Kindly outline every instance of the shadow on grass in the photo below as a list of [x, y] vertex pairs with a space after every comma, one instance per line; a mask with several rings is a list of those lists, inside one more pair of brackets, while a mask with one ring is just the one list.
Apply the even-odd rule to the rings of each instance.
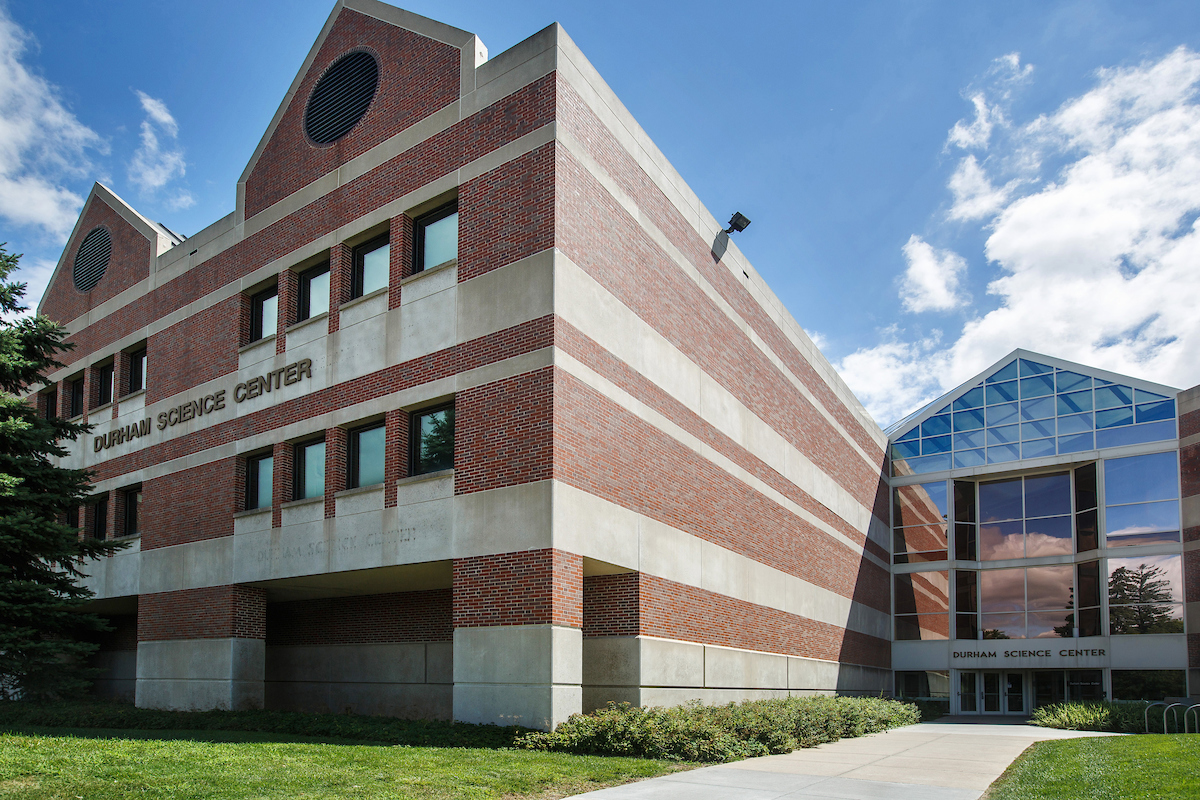
[[0, 734], [91, 739], [188, 741], [218, 743], [296, 743], [321, 745], [372, 746], [408, 746], [386, 741], [310, 736], [258, 731], [216, 730], [154, 730], [54, 727], [26, 725], [0, 725]]

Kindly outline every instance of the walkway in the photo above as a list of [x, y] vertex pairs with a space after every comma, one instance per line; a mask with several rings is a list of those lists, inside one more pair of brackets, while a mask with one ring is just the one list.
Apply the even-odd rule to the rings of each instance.
[[703, 768], [580, 795], [599, 800], [837, 800], [975, 800], [1031, 744], [1040, 740], [1109, 735], [1048, 729], [991, 718], [948, 717], [935, 721], [778, 755], [750, 759], [726, 765]]

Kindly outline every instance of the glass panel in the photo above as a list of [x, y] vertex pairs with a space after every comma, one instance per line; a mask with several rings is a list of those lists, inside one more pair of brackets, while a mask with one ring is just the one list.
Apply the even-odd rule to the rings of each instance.
[[1110, 606], [1109, 613], [1110, 635], [1184, 633], [1183, 606], [1177, 605], [1156, 605]]
[[424, 261], [422, 267], [427, 269], [457, 258], [458, 234], [458, 213], [457, 212], [424, 227]]
[[959, 689], [959, 709], [961, 712], [974, 713], [978, 711], [976, 684], [976, 673], [972, 672], [960, 672]]
[[1099, 545], [1098, 532], [1098, 513], [1096, 508], [1076, 514], [1077, 544], [1077, 552], [1085, 552], [1097, 549]]
[[1025, 400], [1020, 402], [1021, 418], [1024, 420], [1034, 420], [1054, 417], [1056, 409], [1054, 398], [1037, 398], [1039, 399]]
[[980, 449], [978, 450], [969, 450], [956, 452], [954, 456], [955, 467], [971, 467], [985, 464], [984, 451]]
[[978, 573], [981, 591], [981, 610], [986, 613], [991, 612], [1023, 612], [1025, 608], [1025, 570], [1021, 568], [1001, 569], [983, 570]]
[[1089, 609], [1081, 609], [1078, 614], [1079, 624], [1078, 623], [1080, 637], [1099, 636], [1104, 635], [1101, 624], [1100, 608], [1091, 608]]
[[955, 434], [953, 437], [955, 450], [971, 449], [983, 447], [985, 443], [985, 433], [981, 430], [967, 433]]
[[893, 445], [891, 451], [893, 459], [903, 459], [919, 455], [920, 453], [920, 446], [919, 441], [912, 441], [908, 442], [900, 442]]
[[1093, 409], [1092, 396], [1092, 391], [1087, 391], [1077, 392], [1066, 394], [1062, 394], [1057, 397], [1057, 407], [1058, 413], [1063, 415], [1081, 412], [1088, 412]]
[[1088, 376], [1068, 371], [1059, 371], [1057, 374], [1057, 390], [1060, 392], [1066, 392], [1078, 389], [1091, 388], [1092, 383], [1092, 379]]
[[1093, 415], [1090, 413], [1085, 413], [1072, 416], [1062, 416], [1058, 418], [1058, 429], [1059, 435], [1078, 433], [1091, 432], [1094, 426]]
[[454, 464], [454, 426], [455, 420], [453, 408], [444, 408], [439, 410], [423, 414], [419, 418], [419, 427], [418, 464], [415, 465], [418, 473], [424, 473], [453, 468]]
[[389, 277], [390, 243], [363, 254], [363, 274], [362, 291], [363, 295], [369, 294], [388, 285]]
[[1067, 436], [1060, 436], [1057, 440], [1059, 453], [1063, 454], [1094, 449], [1094, 441], [1093, 434], [1089, 432], [1082, 434], [1074, 434]]
[[949, 638], [949, 617], [944, 613], [934, 615], [897, 616], [895, 626], [896, 640], [945, 640]]
[[1070, 613], [1073, 609], [1073, 594], [1072, 590], [1074, 568], [1070, 564], [1027, 568], [1027, 608], [1031, 611], [1051, 611], [1060, 612], [1059, 617], [1061, 623], [1062, 613]]
[[1078, 605], [1082, 608], [1100, 606], [1100, 583], [1099, 560], [1077, 564], [1077, 591]]
[[252, 461], [251, 468], [256, 470], [256, 486], [257, 494], [253, 508], [270, 508], [272, 503], [273, 457], [269, 456]]
[[329, 287], [330, 274], [328, 270], [308, 279], [308, 317], [313, 317], [328, 312], [330, 292]]
[[923, 438], [921, 441], [922, 454], [927, 455], [948, 452], [951, 450], [951, 437], [948, 435], [929, 438]]
[[1068, 699], [1073, 702], [1096, 702], [1104, 699], [1102, 676], [1102, 670], [1072, 670], [1067, 673]]
[[908, 441], [919, 437], [919, 428], [915, 427], [895, 440], [898, 442]]
[[1141, 423], [1174, 419], [1175, 413], [1174, 406], [1174, 402], [1170, 400], [1157, 402], [1140, 404], [1135, 407], [1136, 411], [1136, 422]]
[[983, 709], [984, 713], [996, 713], [1000, 712], [1000, 675], [997, 673], [983, 673]]
[[1021, 446], [1023, 458], [1034, 458], [1038, 457], [1051, 456], [1055, 454], [1055, 439], [1039, 439], [1041, 440], [1028, 441], [1024, 442]]
[[1006, 673], [1006, 711], [1009, 713], [1024, 713], [1024, 677], [1022, 673]]
[[1178, 501], [1172, 500], [1141, 504], [1107, 507], [1106, 512], [1107, 542], [1110, 547], [1115, 546], [1136, 545], [1179, 541], [1179, 510]]
[[954, 431], [967, 431], [982, 428], [984, 424], [984, 412], [980, 409], [963, 411], [956, 412], [953, 416], [953, 427]]
[[357, 485], [361, 487], [382, 483], [384, 479], [385, 427], [379, 427], [355, 433], [357, 440]]
[[1053, 367], [1036, 362], [1024, 359], [1020, 359], [1020, 376], [1023, 378], [1030, 376], [1051, 373], [1052, 378]]
[[949, 671], [913, 671], [896, 673], [897, 692], [900, 697], [911, 699], [941, 699], [948, 702], [950, 690]]
[[1019, 459], [1019, 445], [1004, 445], [989, 447], [987, 450], [988, 464], [1002, 463]]
[[955, 527], [955, 558], [961, 560], [977, 560], [976, 536], [976, 525], [968, 523], [957, 523]]
[[953, 485], [954, 497], [954, 516], [956, 522], [976, 522], [975, 497], [975, 484], [970, 481], [955, 481]]
[[1103, 410], [1098, 410], [1095, 414], [1095, 424], [1098, 429], [1114, 427], [1133, 424], [1133, 412], [1131, 407], [1122, 407]]
[[960, 613], [974, 613], [978, 611], [977, 587], [977, 572], [970, 570], [955, 570], [956, 590], [956, 610]]
[[1187, 695], [1186, 682], [1186, 672], [1182, 670], [1112, 670], [1112, 694], [1115, 700], [1131, 700], [1162, 701], [1167, 697], [1179, 697]]
[[1054, 394], [1054, 382], [1053, 375], [1041, 375], [1035, 377], [1025, 378], [1020, 381], [1020, 392], [1022, 398], [1041, 397]]
[[1108, 559], [1109, 580], [1108, 591], [1110, 605], [1131, 604], [1155, 604], [1178, 603], [1183, 601], [1182, 555], [1164, 555], [1116, 558]]
[[945, 524], [948, 514], [948, 492], [944, 481], [893, 488], [893, 526], [904, 527], [915, 525]]
[[1108, 409], [1123, 406], [1128, 406], [1132, 404], [1132, 391], [1130, 387], [1115, 385], [1111, 385], [1095, 389], [1095, 409]]
[[[906, 463], [909, 473], [916, 474], [943, 470], [947, 470], [951, 468], [951, 457], [949, 453], [912, 459], [908, 459]], [[905, 474], [900, 471], [895, 474]]]
[[1029, 518], [1067, 514], [1071, 513], [1071, 487], [1069, 474], [1065, 472], [1054, 474], [1029, 477], [1025, 479], [1024, 487], [1025, 517]]
[[1032, 557], [1069, 554], [1073, 552], [1071, 516], [1061, 516], [1026, 521], [1026, 557]]
[[325, 484], [325, 443], [322, 441], [305, 446], [303, 454], [303, 499], [324, 496]]
[[1168, 396], [1154, 393], [1140, 389], [1134, 389], [1134, 401], [1139, 404], [1154, 401], [1169, 400]]
[[278, 315], [278, 295], [273, 295], [269, 297], [262, 299], [260, 305], [261, 310], [260, 314], [261, 324], [261, 339], [275, 334], [277, 329]]
[[921, 425], [921, 435], [924, 437], [935, 436], [939, 436], [950, 432], [950, 415], [934, 416], [924, 421]]
[[1071, 609], [1057, 611], [1029, 613], [1027, 617], [1027, 638], [1074, 638], [1074, 615]]
[[985, 393], [984, 388], [982, 386], [971, 389], [953, 403], [953, 409], [958, 410], [982, 407], [984, 404], [984, 399]]
[[1104, 460], [1104, 480], [1106, 504], [1111, 505], [1149, 501], [1174, 499], [1178, 497], [1178, 464], [1176, 452], [1168, 452]]
[[893, 536], [894, 553], [919, 553], [940, 550], [944, 559], [947, 548], [947, 534], [945, 525], [937, 526], [920, 526], [895, 529]]
[[955, 638], [962, 640], [974, 640], [978, 639], [978, 616], [972, 613], [956, 614], [956, 623]]
[[1065, 698], [1065, 675], [1057, 670], [1052, 672], [1037, 672], [1033, 673], [1034, 691], [1034, 706], [1038, 707], [1062, 702]]
[[987, 443], [990, 445], [1006, 444], [1018, 442], [1019, 437], [1019, 425], [1007, 425], [1009, 426], [991, 427], [987, 429]]
[[1006, 403], [990, 407], [986, 409], [987, 425], [1011, 424], [1018, 421], [1018, 403]]
[[1016, 380], [1005, 383], [989, 384], [986, 388], [986, 403], [990, 405], [1014, 401], [1018, 399], [1018, 388]]
[[[949, 611], [949, 572], [945, 570], [900, 574], [895, 576], [895, 614], [944, 614]], [[947, 620], [943, 625], [949, 625]]]
[[985, 380], [986, 384], [991, 384], [1014, 379], [1018, 377], [1018, 366], [1015, 360], [1005, 367], [999, 370]]
[[1175, 438], [1175, 421], [1171, 420], [1155, 422], [1129, 427], [1119, 427], [1097, 432], [1097, 447], [1113, 447], [1128, 444], [1166, 440]]
[[979, 505], [980, 519], [985, 522], [1022, 519], [1022, 481], [1018, 478], [1008, 480], [987, 482], [979, 484]]
[[1052, 419], [1040, 421], [1021, 423], [1021, 438], [1024, 440], [1030, 440], [1041, 439], [1055, 436], [1055, 421]]
[[1025, 613], [1009, 613], [1007, 614], [981, 614], [982, 638], [986, 640], [991, 639], [1024, 639], [1026, 634], [1025, 625]]

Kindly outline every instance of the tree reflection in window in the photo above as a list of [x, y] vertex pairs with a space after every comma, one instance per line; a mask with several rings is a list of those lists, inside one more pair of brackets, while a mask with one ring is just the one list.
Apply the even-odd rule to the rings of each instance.
[[1131, 634], [1180, 633], [1184, 632], [1180, 571], [1180, 557], [1176, 555], [1140, 558], [1110, 559], [1108, 588], [1110, 635]]

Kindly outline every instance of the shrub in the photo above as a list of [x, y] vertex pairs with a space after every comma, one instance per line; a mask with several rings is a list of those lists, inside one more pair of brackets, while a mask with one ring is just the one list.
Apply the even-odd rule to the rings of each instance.
[[242, 711], [174, 711], [137, 708], [128, 704], [109, 701], [38, 703], [15, 701], [0, 702], [0, 731], [34, 728], [70, 728], [196, 731], [244, 731], [330, 739], [364, 741], [407, 746], [497, 748], [511, 747], [515, 738], [529, 730], [516, 726], [479, 725], [431, 720], [405, 720], [396, 718], [347, 714], [324, 714], [260, 710]]
[[697, 701], [673, 708], [643, 707], [612, 703], [591, 715], [574, 714], [552, 732], [532, 732], [517, 738], [515, 745], [529, 749], [585, 754], [614, 755], [702, 762], [724, 762], [778, 753], [919, 722], [920, 710], [910, 704], [876, 698], [796, 697], [707, 706]]
[[[1141, 733], [1145, 731], [1145, 711], [1148, 704], [1140, 701], [1069, 702], [1047, 705], [1035, 709], [1030, 724], [1051, 728], [1105, 732]], [[1156, 717], [1152, 712], [1150, 721], [1152, 732], [1155, 725]], [[1157, 718], [1159, 729], [1162, 725], [1160, 714]]]

